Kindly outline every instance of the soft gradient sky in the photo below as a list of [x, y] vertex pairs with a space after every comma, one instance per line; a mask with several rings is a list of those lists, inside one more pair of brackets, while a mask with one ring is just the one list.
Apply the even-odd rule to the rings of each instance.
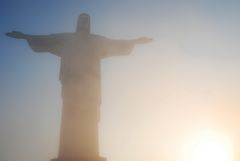
[[107, 157], [109, 161], [162, 161], [180, 161], [182, 146], [195, 132], [205, 129], [216, 131], [227, 136], [233, 140], [236, 149], [240, 149], [240, 84], [240, 2], [231, 0], [118, 0], [0, 0], [0, 49], [1, 53], [0, 66], [0, 161], [47, 161], [57, 156], [57, 151], [61, 111], [60, 84], [58, 80], [59, 66], [59, 58], [48, 53], [36, 54], [29, 47], [26, 42], [9, 38], [4, 35], [5, 32], [16, 30], [31, 34], [46, 34], [60, 32], [70, 32], [75, 30], [76, 22], [78, 15], [83, 12], [90, 13], [92, 20], [92, 32], [113, 38], [122, 39], [135, 38], [141, 36], [148, 36], [154, 38], [154, 42], [147, 45], [137, 46], [130, 56], [109, 58], [102, 61], [102, 119], [99, 127], [101, 154]]

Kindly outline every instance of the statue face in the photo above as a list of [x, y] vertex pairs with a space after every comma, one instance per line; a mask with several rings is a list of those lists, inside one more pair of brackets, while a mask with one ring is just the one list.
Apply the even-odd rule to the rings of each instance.
[[84, 34], [90, 34], [90, 16], [88, 14], [84, 13], [80, 14], [80, 15], [78, 19], [77, 27], [76, 32], [78, 32]]

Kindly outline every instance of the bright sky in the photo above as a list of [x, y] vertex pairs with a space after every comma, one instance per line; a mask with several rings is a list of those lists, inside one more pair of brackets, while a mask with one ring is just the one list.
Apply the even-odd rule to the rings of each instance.
[[130, 56], [109, 58], [102, 61], [102, 116], [99, 128], [101, 154], [109, 159], [107, 161], [158, 161], [163, 160], [178, 161], [181, 156], [181, 148], [189, 136], [202, 129], [216, 131], [230, 138], [234, 143], [235, 149], [240, 149], [240, 129], [239, 125], [240, 105], [240, 7], [240, 2], [231, 0], [198, 0], [194, 1], [182, 0], [123, 0], [119, 1], [113, 0], [41, 0], [37, 1], [23, 0], [1, 0], [0, 5], [0, 43], [1, 58], [0, 63], [1, 82], [0, 90], [0, 161], [36, 161], [49, 160], [57, 155], [58, 140], [61, 111], [60, 84], [58, 80], [59, 66], [59, 58], [46, 53], [40, 54], [33, 53], [25, 41], [11, 39], [2, 34], [6, 32], [16, 30], [31, 34], [44, 34], [75, 31], [77, 16], [83, 12], [90, 13], [92, 20], [92, 32], [98, 34], [117, 39], [128, 39], [143, 36], [153, 37], [154, 42], [147, 45], [137, 46]]

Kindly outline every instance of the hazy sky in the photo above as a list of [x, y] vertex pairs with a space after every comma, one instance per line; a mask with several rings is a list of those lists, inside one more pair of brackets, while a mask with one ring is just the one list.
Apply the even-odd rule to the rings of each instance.
[[59, 68], [59, 58], [47, 53], [35, 54], [29, 47], [26, 42], [6, 37], [3, 33], [14, 30], [32, 34], [44, 34], [75, 31], [77, 16], [84, 11], [91, 15], [92, 32], [98, 34], [117, 39], [128, 39], [143, 36], [153, 37], [154, 42], [147, 45], [137, 46], [130, 56], [109, 58], [102, 61], [102, 116], [99, 128], [100, 132], [100, 146], [102, 156], [108, 157], [108, 161], [143, 161], [147, 160], [156, 161], [165, 160], [176, 161], [181, 159], [181, 148], [188, 137], [203, 129], [209, 129], [224, 134], [233, 140], [237, 150], [240, 146], [240, 129], [239, 125], [240, 101], [240, 2], [228, 0], [164, 0], [57, 0], [0, 0], [0, 49], [1, 53], [0, 66], [1, 79], [0, 90], [0, 161], [46, 161], [57, 156], [59, 129], [61, 112], [60, 85], [58, 80]]

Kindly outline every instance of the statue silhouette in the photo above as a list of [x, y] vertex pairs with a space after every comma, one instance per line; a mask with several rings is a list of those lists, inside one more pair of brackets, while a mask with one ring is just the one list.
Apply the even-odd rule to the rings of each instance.
[[90, 16], [84, 13], [79, 16], [76, 31], [72, 33], [61, 33], [46, 35], [33, 35], [25, 34], [21, 32], [13, 31], [9, 33], [6, 33], [7, 36], [18, 39], [23, 39], [27, 41], [34, 52], [49, 52], [61, 58], [60, 74], [59, 78], [62, 85], [62, 94], [63, 104], [59, 151], [58, 158], [54, 160], [63, 161], [84, 161], [86, 160], [93, 161], [101, 159], [99, 156], [98, 141], [98, 126], [100, 105], [101, 101], [100, 72], [100, 60], [112, 56], [129, 55], [135, 44], [142, 44], [150, 42], [151, 39], [144, 37], [131, 40], [114, 40], [99, 35], [91, 34], [90, 31]]

